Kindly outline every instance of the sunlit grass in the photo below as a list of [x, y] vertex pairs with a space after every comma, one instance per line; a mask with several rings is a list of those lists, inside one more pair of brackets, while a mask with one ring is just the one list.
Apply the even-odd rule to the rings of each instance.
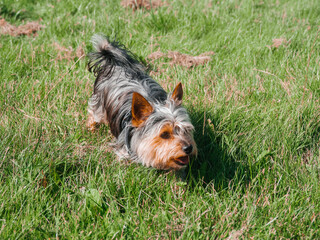
[[[0, 15], [14, 26], [38, 20], [45, 27], [34, 36], [0, 36], [0, 239], [26, 238], [31, 239], [68, 239], [77, 238], [118, 239], [122, 238], [147, 239], [167, 238], [196, 239], [250, 238], [265, 239], [280, 238], [301, 239], [320, 239], [319, 171], [320, 157], [320, 52], [319, 35], [320, 9], [319, 1], [168, 1], [163, 7], [149, 11], [124, 9], [118, 1], [17, 1], [1, 0]], [[92, 50], [90, 39], [94, 33], [102, 33], [120, 41], [145, 62], [151, 63], [147, 56], [154, 51], [176, 51], [194, 56], [209, 51], [216, 52], [207, 64], [188, 69], [177, 65], [170, 65], [168, 59], [160, 59], [151, 64], [152, 76], [169, 92], [180, 80], [184, 87], [184, 105], [189, 111], [196, 130], [195, 136], [200, 155], [190, 165], [185, 183], [171, 172], [162, 172], [129, 162], [117, 162], [108, 144], [112, 139], [106, 125], [93, 134], [85, 129], [87, 101], [91, 93], [95, 77], [86, 70], [87, 59], [82, 55]], [[274, 39], [284, 39], [280, 46], [274, 45]]]

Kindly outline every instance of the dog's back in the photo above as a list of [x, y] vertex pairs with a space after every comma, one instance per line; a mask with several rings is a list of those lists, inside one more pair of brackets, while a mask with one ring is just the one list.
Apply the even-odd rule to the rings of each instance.
[[108, 38], [100, 35], [94, 35], [92, 39], [93, 45], [96, 51], [88, 55], [90, 59], [88, 64], [89, 70], [94, 72], [97, 78], [95, 84], [95, 89], [100, 84], [107, 80], [112, 80], [113, 77], [117, 78], [120, 72], [124, 72], [127, 78], [128, 78], [140, 85], [149, 96], [145, 96], [160, 101], [164, 101], [167, 97], [166, 93], [159, 84], [152, 79], [147, 75], [147, 68], [136, 59], [136, 56], [128, 50], [122, 45], [115, 41], [109, 41]]

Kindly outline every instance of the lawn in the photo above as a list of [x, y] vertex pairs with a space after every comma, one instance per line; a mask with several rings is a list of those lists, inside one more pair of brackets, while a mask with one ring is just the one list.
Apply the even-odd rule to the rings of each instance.
[[[259, 1], [239, 0], [217, 1], [167, 0], [158, 7], [132, 10], [123, 6], [120, 1], [58, 0], [0, 0], [0, 165], [0, 239], [320, 239], [320, 5], [318, 0], [269, 0]], [[107, 126], [103, 126], [93, 133], [86, 130], [87, 102], [93, 90], [94, 76], [88, 72], [86, 54], [92, 50], [90, 39], [94, 33], [102, 33], [121, 42], [137, 55], [140, 60], [149, 65], [150, 75], [168, 91], [172, 91], [177, 82], [182, 82], [184, 89], [184, 105], [190, 114], [195, 131], [199, 154], [191, 163], [186, 172], [186, 180], [173, 172], [155, 170], [129, 161], [118, 162], [110, 146], [112, 137]], [[168, 58], [150, 59], [149, 55], [157, 51], [167, 54], [172, 51], [195, 56], [210, 52], [209, 62], [187, 67], [174, 63]]]

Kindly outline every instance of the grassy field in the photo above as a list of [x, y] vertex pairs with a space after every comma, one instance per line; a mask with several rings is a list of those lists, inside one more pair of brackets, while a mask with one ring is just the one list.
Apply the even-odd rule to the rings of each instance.
[[[320, 239], [320, 233], [320, 45], [320, 6], [318, 0], [284, 1], [280, 0], [170, 1], [158, 9], [133, 11], [122, 6], [119, 1], [63, 0], [59, 1], [11, 0], [0, 0], [0, 16], [13, 26], [19, 26], [31, 21], [38, 21], [43, 26], [35, 36], [0, 35], [0, 239], [231, 239]], [[154, 78], [169, 92], [181, 80], [185, 91], [184, 105], [188, 110], [196, 129], [195, 137], [200, 153], [188, 168], [186, 181], [182, 181], [172, 172], [157, 171], [131, 162], [117, 162], [109, 146], [112, 138], [106, 125], [93, 134], [85, 129], [87, 100], [92, 92], [94, 76], [86, 70], [87, 59], [83, 54], [93, 50], [89, 40], [94, 33], [102, 33], [119, 40], [150, 66]], [[169, 59], [164, 58], [151, 62], [146, 56], [157, 50], [163, 52], [174, 51], [195, 56], [211, 50], [215, 53], [207, 64], [190, 68], [171, 64]]]

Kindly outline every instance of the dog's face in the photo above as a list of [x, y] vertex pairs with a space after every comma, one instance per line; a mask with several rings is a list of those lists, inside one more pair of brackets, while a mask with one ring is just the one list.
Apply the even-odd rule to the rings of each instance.
[[197, 150], [195, 142], [193, 138], [193, 132], [194, 128], [190, 122], [189, 117], [185, 109], [181, 107], [183, 92], [181, 83], [179, 83], [169, 97], [165, 105], [159, 106], [157, 105], [153, 106], [143, 97], [137, 93], [133, 93], [132, 104], [132, 125], [137, 130], [132, 138], [132, 146], [140, 161], [147, 166], [151, 166], [160, 169], [173, 169], [178, 170], [187, 166], [190, 160], [190, 157], [197, 154]]

